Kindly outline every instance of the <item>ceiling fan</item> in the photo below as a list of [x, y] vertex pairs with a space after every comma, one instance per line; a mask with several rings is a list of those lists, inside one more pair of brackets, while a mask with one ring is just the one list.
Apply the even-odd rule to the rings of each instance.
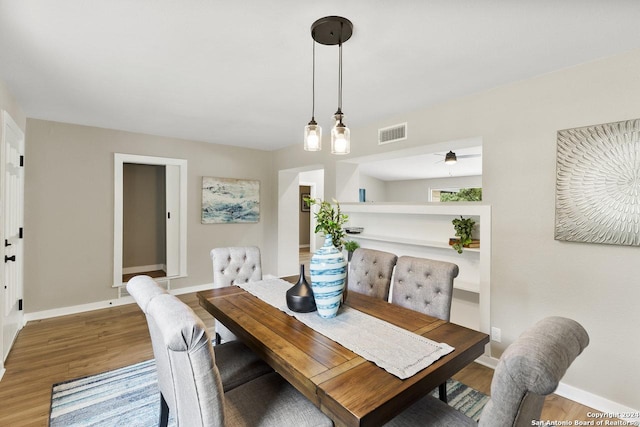
[[444, 159], [437, 162], [435, 163], [443, 162], [450, 165], [457, 163], [458, 158], [459, 159], [468, 158], [474, 158], [481, 157], [481, 154], [470, 154], [456, 155], [456, 153], [452, 151], [447, 152], [449, 153], [444, 154], [436, 153], [436, 155], [443, 156], [444, 156]]

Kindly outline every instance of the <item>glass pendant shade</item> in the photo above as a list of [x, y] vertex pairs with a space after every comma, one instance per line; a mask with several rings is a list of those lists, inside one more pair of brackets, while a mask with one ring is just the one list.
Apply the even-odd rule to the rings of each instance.
[[304, 151], [320, 151], [322, 143], [322, 128], [312, 119], [306, 127], [305, 125], [304, 136]]
[[331, 154], [346, 154], [350, 153], [350, 130], [340, 121], [334, 127], [331, 132]]

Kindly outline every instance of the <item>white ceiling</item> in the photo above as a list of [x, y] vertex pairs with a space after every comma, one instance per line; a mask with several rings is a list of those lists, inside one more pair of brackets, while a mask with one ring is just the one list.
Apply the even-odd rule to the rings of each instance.
[[[302, 129], [311, 116], [311, 23], [326, 15], [342, 15], [354, 22], [354, 35], [344, 46], [344, 84], [343, 107], [346, 124], [353, 128], [447, 100], [640, 47], [640, 0], [395, 0], [321, 0], [224, 1], [220, 0], [0, 0], [0, 77], [29, 117], [269, 150], [302, 143]], [[316, 120], [327, 130], [337, 106], [337, 47], [316, 46]]]

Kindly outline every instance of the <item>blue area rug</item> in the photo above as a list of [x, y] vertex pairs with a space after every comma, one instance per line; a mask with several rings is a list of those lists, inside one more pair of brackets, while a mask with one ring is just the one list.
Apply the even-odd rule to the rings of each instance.
[[[154, 360], [150, 360], [108, 372], [53, 385], [52, 392], [50, 426], [54, 427], [97, 426], [157, 427], [160, 404]], [[449, 404], [477, 421], [482, 410], [489, 398], [484, 394], [454, 380], [448, 380], [447, 387]], [[175, 421], [170, 418], [169, 425], [174, 427]], [[437, 388], [432, 394], [437, 398]]]

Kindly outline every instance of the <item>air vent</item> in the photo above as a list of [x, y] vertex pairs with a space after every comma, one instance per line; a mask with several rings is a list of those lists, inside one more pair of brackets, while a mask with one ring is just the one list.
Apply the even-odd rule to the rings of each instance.
[[379, 129], [378, 134], [378, 141], [379, 145], [386, 144], [403, 140], [407, 139], [407, 122], [401, 124]]

